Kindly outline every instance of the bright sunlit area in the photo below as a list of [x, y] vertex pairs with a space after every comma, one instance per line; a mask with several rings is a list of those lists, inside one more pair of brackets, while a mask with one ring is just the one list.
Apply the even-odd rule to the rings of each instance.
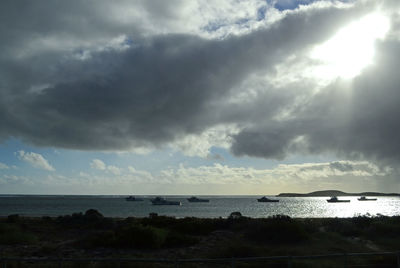
[[375, 41], [384, 38], [389, 29], [389, 19], [382, 14], [378, 13], [372, 13], [362, 18], [339, 30], [333, 37], [322, 44], [315, 47], [311, 53], [311, 58], [320, 64], [313, 71], [314, 75], [323, 79], [334, 79], [338, 77], [350, 79], [360, 74], [363, 68], [373, 63], [375, 48]]

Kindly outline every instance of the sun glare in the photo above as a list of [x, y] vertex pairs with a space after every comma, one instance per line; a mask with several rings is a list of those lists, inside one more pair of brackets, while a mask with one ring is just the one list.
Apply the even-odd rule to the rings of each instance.
[[360, 74], [363, 68], [372, 63], [374, 55], [374, 46], [375, 40], [384, 38], [389, 29], [389, 22], [387, 18], [381, 14], [377, 13], [372, 13], [352, 23], [346, 27], [340, 30], [330, 39], [324, 43], [315, 47], [311, 53], [311, 58], [318, 61], [321, 64], [313, 71], [314, 75], [324, 79], [330, 79], [338, 77], [347, 78], [352, 78]]

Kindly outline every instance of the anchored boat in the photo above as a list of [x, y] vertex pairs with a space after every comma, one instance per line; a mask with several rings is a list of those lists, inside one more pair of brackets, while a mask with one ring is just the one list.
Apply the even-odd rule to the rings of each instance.
[[151, 200], [151, 201], [153, 205], [181, 205], [181, 202], [177, 201], [171, 201], [164, 199], [166, 198], [157, 197]]
[[376, 198], [368, 198], [364, 196], [360, 196], [362, 197], [358, 198], [359, 201], [375, 201], [378, 199]]
[[327, 202], [332, 203], [346, 202], [350, 202], [350, 200], [341, 200], [339, 199], [335, 196], [331, 197], [331, 198], [327, 200]]
[[133, 196], [128, 196], [130, 197], [126, 197], [125, 200], [128, 201], [143, 201], [143, 199], [142, 198], [138, 198]]
[[194, 196], [191, 197], [186, 199], [190, 202], [209, 202], [209, 199], [206, 199], [198, 198]]

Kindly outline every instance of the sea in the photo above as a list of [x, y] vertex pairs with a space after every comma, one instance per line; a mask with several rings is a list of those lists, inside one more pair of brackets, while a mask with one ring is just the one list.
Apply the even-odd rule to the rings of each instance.
[[256, 200], [261, 196], [197, 196], [209, 199], [209, 203], [191, 203], [187, 201], [188, 196], [162, 196], [168, 200], [181, 202], [182, 206], [168, 205], [154, 205], [149, 201], [156, 196], [135, 196], [143, 199], [143, 201], [125, 201], [126, 196], [82, 195], [0, 195], [0, 217], [16, 214], [23, 216], [33, 216], [37, 217], [46, 216], [56, 217], [62, 215], [70, 215], [74, 213], [84, 212], [89, 209], [95, 209], [107, 217], [146, 217], [151, 213], [179, 218], [189, 217], [208, 218], [226, 218], [233, 212], [239, 211], [243, 216], [254, 218], [264, 218], [276, 215], [287, 215], [294, 218], [315, 218], [369, 216], [393, 216], [400, 215], [400, 197], [376, 197], [377, 201], [357, 201], [358, 196], [338, 197], [342, 199], [350, 199], [350, 203], [327, 203], [328, 197], [282, 197], [266, 196], [275, 199], [280, 199], [275, 203], [261, 203]]

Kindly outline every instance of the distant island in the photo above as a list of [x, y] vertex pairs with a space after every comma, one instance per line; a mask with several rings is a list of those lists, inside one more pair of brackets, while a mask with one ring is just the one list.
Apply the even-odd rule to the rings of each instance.
[[276, 196], [279, 197], [317, 197], [336, 196], [399, 196], [400, 198], [400, 193], [389, 193], [371, 192], [351, 193], [347, 193], [342, 191], [336, 190], [325, 190], [321, 191], [316, 191], [309, 193], [303, 193], [305, 194], [299, 193], [281, 193]]

